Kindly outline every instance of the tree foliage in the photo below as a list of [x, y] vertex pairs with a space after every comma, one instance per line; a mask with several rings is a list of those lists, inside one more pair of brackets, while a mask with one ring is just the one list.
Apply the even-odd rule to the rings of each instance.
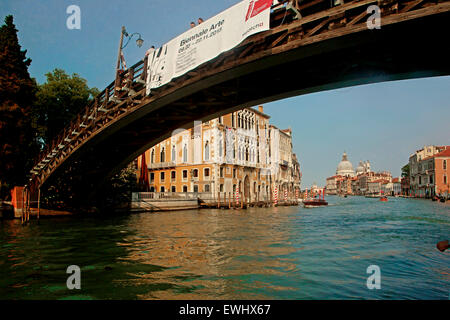
[[13, 22], [13, 17], [10, 15], [5, 18], [5, 24], [0, 27], [0, 170], [1, 196], [4, 197], [12, 186], [17, 185], [22, 185], [25, 183], [27, 174], [32, 165], [32, 160], [38, 151], [35, 133], [32, 126], [31, 115], [32, 106], [35, 99], [36, 87], [35, 81], [30, 76], [27, 70], [32, 60], [26, 57], [26, 50], [21, 50], [17, 35], [17, 30]]
[[89, 103], [99, 92], [97, 88], [89, 88], [87, 84], [87, 80], [75, 73], [70, 76], [63, 70], [56, 68], [53, 72], [45, 74], [47, 79], [45, 83], [39, 86], [36, 104], [34, 110], [34, 116], [40, 137], [43, 143], [48, 143], [59, 134], [82, 109], [86, 107]]
[[131, 193], [138, 189], [136, 173], [136, 165], [133, 161], [130, 164], [115, 175], [111, 177], [108, 185], [103, 191], [106, 208], [120, 208], [125, 206], [127, 207], [131, 202]]
[[402, 170], [402, 172], [401, 176], [404, 178], [409, 177], [410, 175], [410, 169], [409, 164], [405, 164], [407, 165], [403, 166], [401, 170]]

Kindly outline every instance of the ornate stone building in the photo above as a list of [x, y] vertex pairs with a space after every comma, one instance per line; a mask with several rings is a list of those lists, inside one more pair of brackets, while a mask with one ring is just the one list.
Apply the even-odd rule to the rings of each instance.
[[326, 178], [326, 190], [327, 194], [331, 194], [352, 193], [352, 187], [350, 178], [355, 177], [355, 172], [351, 163], [348, 159], [346, 152], [344, 152], [342, 156], [342, 160], [338, 165], [336, 171], [336, 175]]
[[[175, 131], [171, 137], [161, 142], [145, 152], [149, 172], [150, 192], [204, 192], [216, 195], [220, 192], [235, 196], [237, 190], [242, 193], [246, 200], [250, 201], [270, 199], [276, 187], [279, 195], [286, 191], [293, 195], [300, 187], [301, 176], [299, 163], [295, 155], [292, 151], [292, 134], [290, 129], [281, 130], [269, 124], [269, 116], [263, 112], [262, 105], [257, 110], [252, 108], [243, 109], [203, 123], [199, 122], [192, 129], [184, 130], [180, 129]], [[142, 155], [137, 160], [138, 166], [137, 170], [139, 177]]]
[[327, 194], [339, 194], [364, 195], [373, 192], [373, 188], [369, 188], [370, 183], [377, 180], [382, 180], [391, 183], [392, 179], [391, 173], [386, 171], [380, 172], [373, 172], [369, 161], [360, 161], [355, 173], [351, 163], [348, 159], [346, 154], [344, 151], [341, 162], [337, 165], [336, 175], [326, 178]]
[[348, 177], [354, 177], [355, 175], [355, 171], [353, 170], [353, 166], [350, 161], [348, 161], [346, 152], [344, 152], [342, 158], [341, 162], [338, 164], [336, 172], [336, 175]]

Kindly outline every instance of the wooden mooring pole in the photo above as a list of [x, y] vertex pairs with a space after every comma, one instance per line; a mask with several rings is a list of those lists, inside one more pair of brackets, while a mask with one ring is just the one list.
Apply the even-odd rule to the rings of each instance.
[[218, 192], [218, 201], [217, 208], [220, 208], [220, 192]]
[[27, 190], [27, 221], [31, 220], [30, 219], [30, 215], [31, 207], [30, 203], [31, 199], [31, 195], [29, 194], [31, 194], [30, 190]]
[[39, 221], [40, 213], [40, 188], [38, 188], [38, 207], [37, 214], [37, 218]]
[[22, 196], [21, 213], [21, 222], [23, 225], [24, 221], [24, 217], [25, 201], [25, 189], [23, 189], [22, 192]]
[[241, 202], [241, 208], [243, 208], [243, 199], [244, 201], [243, 196], [243, 192], [241, 192], [241, 200], [240, 198]]

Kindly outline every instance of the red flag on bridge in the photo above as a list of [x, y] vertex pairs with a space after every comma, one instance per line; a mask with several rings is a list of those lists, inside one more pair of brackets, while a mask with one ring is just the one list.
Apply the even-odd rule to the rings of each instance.
[[146, 164], [145, 153], [146, 152], [144, 152], [141, 157], [141, 167], [139, 180], [139, 184], [143, 187], [143, 191], [147, 192], [150, 190], [148, 172], [148, 168]]

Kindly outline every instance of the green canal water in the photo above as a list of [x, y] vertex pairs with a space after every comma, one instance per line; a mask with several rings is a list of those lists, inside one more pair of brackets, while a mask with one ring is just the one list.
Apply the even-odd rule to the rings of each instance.
[[[450, 238], [450, 205], [426, 200], [392, 198], [386, 203], [362, 197], [328, 197], [329, 207], [306, 209], [298, 207], [256, 208], [245, 210], [202, 210], [133, 214], [121, 216], [93, 218], [62, 218], [42, 219], [23, 226], [17, 221], [0, 221], [0, 299], [450, 299], [450, 252], [441, 253], [435, 248], [438, 241]], [[81, 269], [81, 290], [69, 290], [66, 286], [67, 275], [66, 270], [69, 265], [78, 265]], [[366, 285], [369, 265], [378, 265], [381, 272], [381, 289], [369, 290]]]

